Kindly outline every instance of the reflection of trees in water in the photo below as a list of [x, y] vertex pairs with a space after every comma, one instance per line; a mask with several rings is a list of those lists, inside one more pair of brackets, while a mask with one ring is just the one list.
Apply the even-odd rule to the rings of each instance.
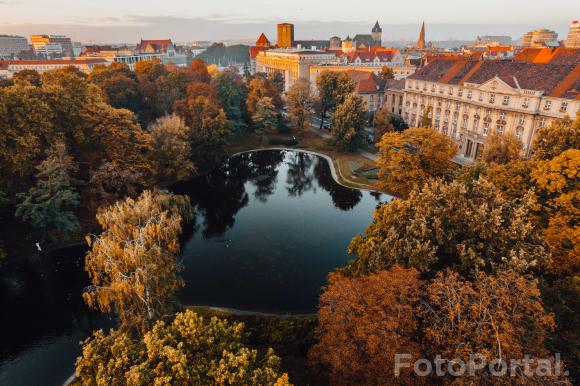
[[313, 175], [311, 169], [314, 157], [306, 153], [299, 152], [289, 153], [287, 163], [288, 167], [287, 178], [287, 190], [290, 196], [300, 196], [307, 191], [313, 189]]
[[277, 181], [278, 171], [278, 167], [284, 159], [284, 153], [280, 151], [260, 151], [258, 152], [250, 153], [251, 164], [250, 164], [252, 176], [252, 183], [256, 188], [254, 195], [256, 199], [262, 202], [266, 202], [268, 197], [274, 193]]
[[330, 168], [327, 161], [319, 157], [313, 171], [320, 187], [329, 193], [336, 208], [346, 211], [353, 209], [362, 199], [362, 192], [359, 190], [347, 188], [336, 183], [331, 175]]
[[[176, 185], [174, 191], [179, 194], [186, 194], [190, 196], [192, 203], [198, 210], [198, 214], [203, 214], [202, 234], [204, 238], [218, 238], [224, 235], [226, 231], [234, 226], [237, 213], [250, 202], [244, 184], [250, 180], [256, 188], [254, 195], [258, 200], [265, 202], [270, 195], [274, 193], [277, 180], [278, 168], [284, 158], [284, 153], [277, 151], [263, 151], [259, 152], [244, 153], [227, 160], [223, 166], [210, 173], [183, 184]], [[190, 236], [196, 231], [190, 229], [183, 232]]]

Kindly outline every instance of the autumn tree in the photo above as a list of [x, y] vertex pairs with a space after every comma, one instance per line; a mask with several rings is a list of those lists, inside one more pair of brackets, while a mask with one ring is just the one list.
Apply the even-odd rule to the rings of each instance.
[[[428, 285], [424, 299], [418, 303], [418, 315], [422, 321], [422, 331], [425, 340], [423, 346], [429, 357], [439, 355], [443, 358], [452, 359], [456, 358], [468, 363], [471, 355], [477, 355], [489, 361], [498, 360], [521, 360], [526, 354], [534, 359], [547, 358], [549, 354], [545, 344], [546, 332], [553, 328], [553, 317], [547, 314], [543, 307], [537, 283], [510, 271], [495, 276], [478, 273], [473, 282], [462, 279], [457, 273], [447, 271], [441, 273]], [[449, 376], [447, 382], [459, 384], [511, 384], [509, 373], [504, 379], [491, 376], [486, 368], [472, 377], [465, 374], [465, 383], [460, 382], [464, 379]], [[526, 377], [520, 367], [517, 384], [536, 384], [533, 380]]]
[[175, 115], [161, 117], [155, 123], [150, 126], [149, 130], [151, 134], [151, 151], [150, 156], [155, 166], [157, 181], [181, 181], [190, 178], [195, 172], [195, 167], [192, 161], [192, 156], [190, 140], [191, 136], [191, 129], [187, 127], [182, 119]]
[[379, 166], [379, 187], [396, 195], [405, 196], [416, 186], [422, 186], [430, 178], [442, 177], [446, 178], [451, 176], [454, 166], [451, 160], [456, 153], [456, 147], [450, 138], [438, 132], [424, 128], [413, 128], [400, 133], [391, 132], [384, 134], [378, 145], [379, 149], [377, 165]]
[[190, 142], [194, 165], [204, 168], [215, 164], [224, 157], [224, 148], [231, 136], [230, 124], [223, 110], [215, 103], [205, 97], [201, 96], [194, 99], [188, 99], [184, 104], [177, 107], [176, 113], [184, 120], [186, 124], [191, 130], [191, 135]]
[[537, 130], [532, 148], [536, 159], [543, 160], [551, 159], [559, 155], [563, 152], [570, 149], [580, 149], [580, 116], [579, 114], [573, 122], [570, 118], [559, 119], [554, 121], [548, 126], [542, 127]]
[[37, 87], [41, 86], [42, 82], [40, 74], [35, 70], [30, 70], [26, 69], [15, 73], [13, 76], [13, 81], [24, 81], [28, 82], [32, 85]]
[[335, 143], [341, 150], [354, 151], [365, 142], [365, 135], [364, 130], [367, 120], [367, 116], [363, 99], [358, 95], [353, 93], [346, 96], [343, 102], [338, 105], [333, 116], [331, 133]]
[[548, 272], [558, 277], [577, 276], [580, 272], [580, 227], [577, 222], [580, 217], [580, 149], [571, 149], [564, 152], [551, 160], [539, 161], [531, 174], [532, 179], [540, 189], [539, 193], [546, 203], [546, 211], [549, 216], [547, 227], [544, 236], [553, 256], [552, 264], [548, 265]]
[[12, 86], [0, 89], [0, 140], [0, 174], [4, 180], [10, 180], [12, 185], [16, 183], [15, 178], [21, 179], [23, 177], [29, 178], [34, 172], [35, 168], [42, 155], [42, 149], [50, 146], [51, 141], [55, 141], [54, 129], [55, 115], [42, 90], [26, 82], [17, 82]]
[[319, 324], [315, 332], [318, 341], [311, 349], [309, 355], [311, 364], [321, 365], [329, 371], [331, 385], [383, 385], [422, 384], [421, 379], [413, 375], [412, 369], [403, 369], [399, 377], [395, 377], [394, 362], [395, 354], [403, 352], [411, 354], [417, 358], [421, 356], [422, 348], [419, 343], [420, 322], [416, 316], [415, 304], [419, 299], [422, 282], [417, 271], [413, 269], [405, 269], [395, 266], [389, 270], [358, 279], [347, 278], [335, 272], [329, 276], [329, 283], [320, 298], [318, 317]]
[[199, 59], [194, 59], [190, 65], [189, 70], [192, 74], [193, 80], [194, 81], [205, 83], [211, 83], [211, 77], [208, 71], [207, 64], [203, 60]]
[[252, 117], [255, 114], [258, 101], [265, 97], [271, 98], [273, 103], [277, 110], [281, 109], [282, 105], [281, 93], [278, 87], [268, 77], [263, 74], [256, 74], [249, 83], [248, 88], [248, 92], [246, 104], [248, 112]]
[[20, 217], [42, 232], [42, 242], [53, 241], [60, 239], [67, 240], [71, 232], [76, 230], [80, 227], [75, 212], [75, 210], [79, 203], [79, 196], [73, 185], [73, 175], [78, 170], [78, 166], [68, 154], [64, 142], [56, 142], [47, 153], [47, 158], [37, 166], [36, 183], [29, 191], [18, 195], [23, 201], [17, 205], [16, 216]]
[[142, 97], [142, 102], [139, 114], [140, 120], [146, 125], [153, 121], [164, 114], [160, 108], [159, 97], [159, 89], [158, 91], [159, 80], [166, 76], [168, 72], [167, 69], [159, 59], [155, 59], [151, 61], [144, 61], [136, 63], [135, 68], [135, 73], [137, 80], [139, 93]]
[[[185, 98], [189, 89], [189, 85], [192, 83], [202, 83], [197, 81], [193, 73], [186, 68], [176, 67], [168, 71], [166, 75], [159, 78], [155, 81], [155, 87], [157, 91], [157, 105], [158, 109], [163, 116], [173, 113], [174, 106], [177, 101]], [[207, 83], [202, 84], [207, 85]]]
[[499, 134], [490, 133], [485, 142], [483, 158], [485, 162], [490, 163], [503, 164], [520, 159], [523, 146], [522, 142], [512, 133], [508, 132], [509, 133]]
[[310, 83], [306, 80], [299, 80], [291, 86], [286, 95], [288, 106], [288, 114], [291, 119], [294, 120], [298, 129], [303, 130], [305, 126], [313, 108], [313, 100]]
[[246, 105], [247, 90], [243, 78], [239, 75], [235, 69], [226, 69], [218, 74], [213, 78], [211, 83], [219, 97], [220, 104], [229, 120], [232, 124], [234, 131], [238, 133], [242, 131], [246, 128], [246, 120], [247, 116]]
[[317, 77], [316, 82], [318, 93], [318, 98], [317, 107], [319, 111], [321, 123], [319, 128], [322, 129], [327, 113], [332, 112], [336, 109], [336, 107], [344, 102], [345, 98], [355, 90], [355, 84], [350, 78], [348, 74], [344, 72], [324, 71]]
[[139, 93], [136, 77], [134, 72], [130, 70], [128, 66], [123, 63], [115, 62], [108, 66], [101, 65], [96, 66], [90, 74], [88, 79], [99, 87], [104, 93], [109, 104], [116, 108], [123, 108], [128, 109], [136, 113], [139, 110], [141, 97]]
[[76, 361], [76, 374], [81, 385], [95, 385], [99, 386], [123, 384], [135, 386], [142, 385], [223, 385], [290, 386], [288, 375], [280, 371], [280, 358], [276, 357], [271, 349], [260, 355], [257, 350], [244, 347], [245, 335], [243, 323], [232, 323], [215, 317], [208, 320], [189, 310], [177, 314], [171, 322], [158, 321], [151, 330], [147, 331], [142, 339], [134, 340], [124, 332], [112, 330], [108, 336], [100, 329], [83, 343], [83, 354]]
[[395, 78], [395, 76], [393, 71], [391, 68], [387, 66], [383, 66], [379, 74], [379, 77], [384, 80], [391, 80]]
[[98, 167], [90, 171], [86, 194], [88, 197], [90, 209], [96, 209], [108, 206], [121, 199], [128, 197], [136, 198], [146, 185], [146, 181], [141, 173], [128, 164], [120, 164], [115, 161], [106, 161]]
[[278, 121], [277, 116], [276, 109], [271, 98], [269, 97], [264, 97], [257, 101], [255, 112], [252, 116], [252, 120], [255, 130], [258, 135], [260, 139], [260, 144], [264, 134], [266, 130], [271, 129], [277, 126]]
[[382, 105], [384, 106], [378, 111], [376, 113], [374, 117], [374, 133], [375, 143], [378, 143], [386, 132], [394, 131], [394, 127], [392, 126], [391, 119], [391, 115], [386, 105]]
[[85, 261], [85, 269], [89, 275], [91, 283], [82, 296], [90, 307], [105, 312], [115, 312], [118, 316], [121, 330], [144, 334], [156, 320], [170, 313], [175, 292], [183, 284], [177, 276], [179, 265], [176, 259], [180, 250], [180, 244], [178, 238], [182, 231], [182, 222], [192, 219], [192, 211], [188, 198], [160, 192], [144, 191], [136, 200], [129, 198], [97, 213], [97, 219], [103, 230], [100, 236], [86, 237], [90, 248]]
[[538, 230], [529, 215], [535, 206], [534, 196], [530, 194], [519, 200], [510, 200], [489, 182], [480, 179], [469, 186], [457, 181], [446, 183], [440, 180], [429, 181], [421, 190], [412, 191], [407, 199], [395, 199], [389, 204], [382, 205], [375, 211], [374, 220], [362, 236], [355, 236], [348, 250], [356, 256], [343, 271], [348, 275], [359, 276], [391, 267], [398, 264], [406, 268], [414, 268], [422, 272], [434, 272], [449, 267], [468, 277], [474, 277], [479, 272], [495, 273], [511, 269], [522, 272], [544, 267], [549, 259]]

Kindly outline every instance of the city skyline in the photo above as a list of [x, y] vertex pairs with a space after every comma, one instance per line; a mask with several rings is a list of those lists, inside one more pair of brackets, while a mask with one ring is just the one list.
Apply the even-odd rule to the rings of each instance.
[[435, 4], [423, 0], [411, 3], [394, 4], [372, 1], [364, 7], [353, 8], [339, 1], [332, 9], [323, 3], [314, 5], [302, 0], [287, 4], [277, 5], [275, 10], [264, 1], [250, 0], [241, 4], [228, 1], [215, 1], [210, 4], [192, 4], [181, 1], [174, 1], [169, 4], [144, 4], [131, 0], [120, 3], [107, 0], [97, 3], [93, 2], [75, 3], [69, 0], [52, 1], [50, 8], [36, 0], [0, 0], [0, 11], [7, 17], [0, 21], [0, 32], [25, 35], [50, 32], [71, 35], [74, 40], [119, 43], [160, 36], [173, 38], [175, 41], [253, 39], [261, 32], [274, 37], [274, 23], [285, 21], [292, 22], [296, 25], [297, 39], [326, 38], [330, 36], [363, 33], [378, 19], [384, 29], [383, 40], [414, 39], [418, 32], [418, 26], [424, 19], [427, 24], [427, 40], [463, 39], [468, 40], [484, 34], [509, 35], [518, 40], [524, 32], [534, 28], [547, 28], [555, 30], [563, 39], [572, 18], [580, 13], [580, 4], [571, 0], [559, 0], [549, 6], [542, 0], [525, 1], [517, 0], [505, 4], [498, 0], [470, 4], [469, 9], [456, 0], [449, 0]]

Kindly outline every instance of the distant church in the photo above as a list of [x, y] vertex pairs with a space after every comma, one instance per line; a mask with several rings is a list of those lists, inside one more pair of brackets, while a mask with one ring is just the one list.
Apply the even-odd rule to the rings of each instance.
[[352, 40], [354, 48], [358, 49], [365, 48], [382, 46], [382, 29], [380, 26], [378, 21], [377, 21], [372, 29], [371, 34], [357, 34]]

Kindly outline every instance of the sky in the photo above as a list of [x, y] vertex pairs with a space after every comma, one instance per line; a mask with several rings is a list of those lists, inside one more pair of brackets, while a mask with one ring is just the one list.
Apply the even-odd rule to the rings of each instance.
[[580, 17], [580, 0], [396, 0], [368, 0], [361, 2], [341, 0], [301, 0], [279, 1], [251, 0], [213, 0], [207, 1], [183, 0], [148, 1], [142, 0], [0, 0], [0, 34], [6, 34], [65, 33], [80, 42], [133, 42], [142, 38], [171, 38], [176, 41], [254, 39], [262, 32], [275, 41], [275, 23], [290, 22], [296, 24], [295, 33], [297, 39], [326, 38], [335, 35], [344, 37], [348, 34], [368, 33], [377, 18], [383, 28], [383, 40], [416, 39], [419, 24], [425, 19], [428, 40], [471, 39], [483, 34], [510, 35], [517, 39], [527, 30], [540, 27], [556, 30], [564, 39], [571, 20]]

